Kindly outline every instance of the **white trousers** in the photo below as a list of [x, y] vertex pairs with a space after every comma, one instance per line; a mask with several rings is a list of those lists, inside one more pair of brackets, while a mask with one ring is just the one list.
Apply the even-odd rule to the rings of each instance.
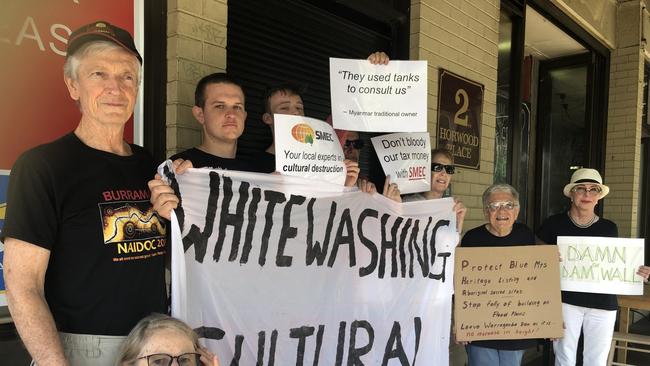
[[617, 314], [616, 310], [604, 310], [578, 306], [562, 303], [563, 319], [565, 324], [564, 337], [554, 342], [555, 362], [555, 366], [575, 366], [576, 362], [577, 346], [582, 328], [584, 336], [583, 364], [587, 366], [605, 366], [610, 348]]

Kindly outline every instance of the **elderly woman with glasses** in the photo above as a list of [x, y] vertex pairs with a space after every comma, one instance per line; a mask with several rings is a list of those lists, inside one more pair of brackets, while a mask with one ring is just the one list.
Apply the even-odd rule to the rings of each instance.
[[[519, 213], [519, 194], [513, 187], [507, 184], [494, 184], [486, 189], [482, 196], [483, 208], [487, 223], [468, 231], [462, 238], [461, 247], [481, 247], [527, 245], [534, 245], [536, 241], [534, 233], [525, 225], [515, 222]], [[533, 347], [538, 343], [536, 339], [523, 339], [521, 340], [488, 340], [476, 341], [466, 344], [466, 350], [468, 357], [468, 366], [519, 366], [526, 349]]]
[[[451, 182], [452, 178], [455, 173], [454, 158], [450, 151], [442, 148], [431, 150], [431, 179], [430, 190], [426, 192], [405, 196], [403, 199], [404, 202], [408, 202], [425, 200], [443, 198]], [[454, 211], [456, 212], [457, 224], [457, 231], [461, 233], [464, 219], [467, 209], [461, 201], [455, 199]]]
[[[606, 363], [616, 319], [617, 301], [616, 295], [578, 292], [562, 291], [562, 305], [565, 327], [564, 338], [554, 341], [555, 365], [575, 365], [577, 356], [578, 341], [582, 330], [584, 337], [583, 364], [591, 366], [604, 366]], [[539, 229], [538, 237], [546, 243], [555, 244], [558, 236], [583, 236], [618, 237], [618, 230], [615, 222], [599, 217], [595, 212], [595, 208], [599, 201], [609, 193], [609, 187], [604, 184], [598, 170], [583, 168], [574, 172], [569, 183], [564, 187], [563, 192], [571, 201], [569, 210], [547, 218]], [[641, 265], [637, 273], [647, 281], [650, 268]]]
[[120, 356], [117, 361], [116, 366], [171, 366], [175, 360], [175, 365], [184, 366], [220, 366], [217, 357], [199, 345], [197, 335], [188, 325], [177, 319], [161, 314], [153, 314], [146, 317], [136, 324], [122, 345]]

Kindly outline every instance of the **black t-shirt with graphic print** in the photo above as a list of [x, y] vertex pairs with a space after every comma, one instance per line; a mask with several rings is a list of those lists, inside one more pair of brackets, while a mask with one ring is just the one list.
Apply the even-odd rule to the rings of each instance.
[[154, 160], [140, 147], [132, 145], [133, 154], [125, 157], [94, 149], [84, 144], [73, 132], [57, 140], [25, 152], [16, 162], [11, 172], [5, 223], [1, 239], [9, 237], [25, 241], [48, 250], [50, 254], [45, 280], [45, 296], [59, 331], [85, 334], [126, 335], [139, 320], [153, 312], [166, 313], [167, 307], [164, 273], [164, 254], [166, 250], [166, 226], [164, 220], [153, 212], [147, 183], [155, 173]]

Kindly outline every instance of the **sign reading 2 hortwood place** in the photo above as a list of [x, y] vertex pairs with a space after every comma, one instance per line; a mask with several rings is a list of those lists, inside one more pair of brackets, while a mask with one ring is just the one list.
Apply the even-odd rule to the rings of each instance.
[[456, 165], [478, 170], [480, 162], [480, 142], [481, 136], [480, 131], [484, 90], [483, 85], [450, 72], [441, 68], [439, 71], [438, 116], [437, 147], [449, 149], [453, 154]]

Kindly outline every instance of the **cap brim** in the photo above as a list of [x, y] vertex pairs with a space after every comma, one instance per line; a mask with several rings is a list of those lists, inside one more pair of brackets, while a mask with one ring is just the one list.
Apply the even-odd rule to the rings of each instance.
[[134, 52], [128, 45], [126, 45], [116, 38], [111, 36], [110, 34], [99, 33], [93, 32], [88, 32], [90, 33], [77, 35], [72, 42], [68, 44], [67, 54], [71, 54], [73, 53], [84, 44], [92, 41], [103, 40], [107, 40], [115, 43], [120, 46], [125, 50], [135, 56], [142, 65], [142, 58], [139, 53]]

